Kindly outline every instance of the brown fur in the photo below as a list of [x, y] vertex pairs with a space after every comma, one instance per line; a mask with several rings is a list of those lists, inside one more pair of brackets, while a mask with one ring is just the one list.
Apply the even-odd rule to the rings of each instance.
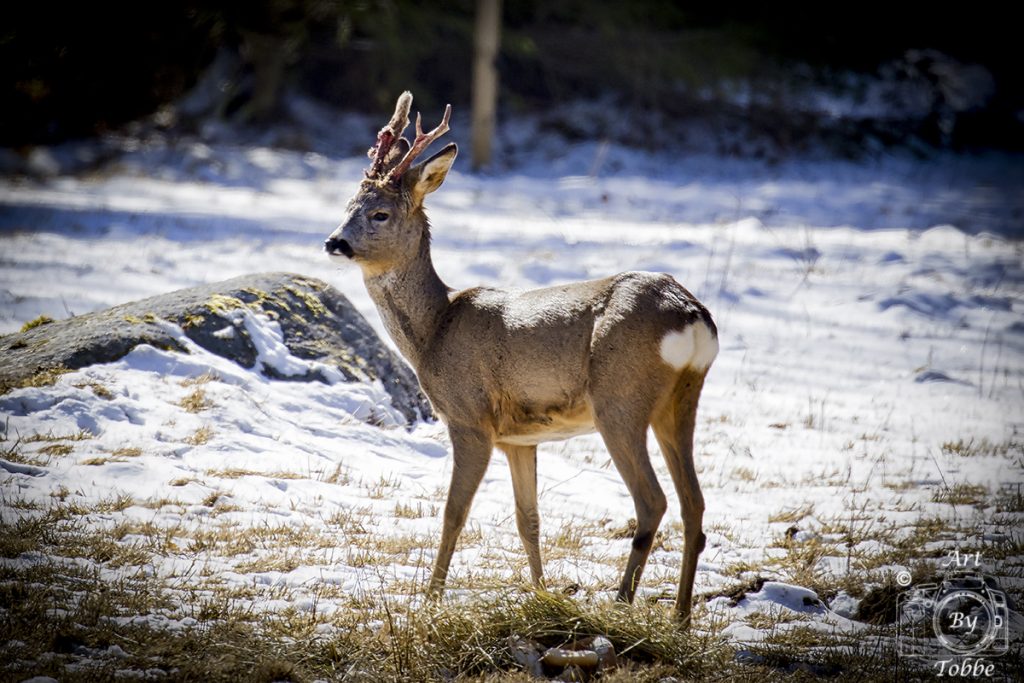
[[[665, 335], [703, 324], [711, 343], [716, 332], [709, 313], [691, 294], [668, 275], [626, 272], [609, 278], [521, 292], [482, 288], [454, 291], [444, 285], [431, 264], [428, 223], [422, 208], [423, 198], [441, 184], [457, 153], [453, 144], [405, 174], [399, 188], [365, 180], [349, 206], [349, 217], [326, 243], [333, 256], [344, 247], [363, 271], [365, 284], [397, 346], [414, 367], [424, 391], [450, 431], [454, 462], [440, 545], [430, 583], [433, 593], [442, 590], [458, 536], [495, 446], [506, 453], [512, 473], [517, 522], [535, 583], [542, 582], [536, 490], [536, 444], [597, 430], [634, 500], [638, 526], [617, 597], [631, 602], [667, 504], [645, 448], [648, 425], [653, 427], [678, 493], [684, 522], [684, 548], [676, 613], [683, 622], [688, 621], [697, 556], [703, 548], [701, 521], [704, 505], [693, 461], [693, 435], [697, 406], [707, 367], [673, 367], [661, 354]], [[709, 366], [718, 344], [702, 356]]]

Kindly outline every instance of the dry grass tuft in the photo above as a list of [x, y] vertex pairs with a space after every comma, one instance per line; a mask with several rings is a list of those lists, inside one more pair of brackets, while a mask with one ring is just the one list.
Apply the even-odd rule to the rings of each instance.
[[938, 489], [932, 495], [933, 502], [955, 505], [981, 505], [985, 503], [988, 497], [988, 490], [985, 486], [966, 483], [958, 483]]
[[731, 474], [731, 479], [747, 482], [753, 482], [757, 480], [757, 473], [753, 470], [744, 466], [739, 466], [741, 467], [734, 468]]
[[977, 439], [973, 438], [944, 442], [941, 446], [942, 453], [964, 457], [1006, 457], [1010, 455], [1024, 455], [1024, 442], [1012, 440], [1001, 442], [993, 442], [986, 438]]
[[287, 480], [297, 480], [307, 478], [302, 475], [292, 472], [285, 471], [263, 472], [241, 468], [229, 468], [217, 470], [207, 470], [204, 474], [209, 477], [229, 479], [234, 479], [251, 476], [274, 479]]
[[24, 443], [48, 442], [71, 441], [79, 441], [88, 440], [94, 438], [93, 434], [85, 429], [78, 432], [64, 435], [51, 433], [30, 435], [24, 439]]
[[114, 398], [114, 394], [99, 382], [91, 381], [92, 382], [87, 382], [75, 384], [74, 386], [79, 389], [91, 389], [94, 395], [105, 400], [110, 400]]
[[53, 443], [39, 449], [37, 452], [41, 454], [52, 456], [62, 456], [70, 454], [73, 450], [73, 445], [62, 443]]
[[438, 505], [432, 504], [425, 508], [422, 501], [417, 501], [415, 506], [399, 501], [396, 505], [393, 513], [396, 518], [414, 519], [418, 519], [426, 517], [436, 517], [439, 512]]
[[352, 483], [352, 477], [351, 468], [343, 464], [339, 463], [332, 473], [323, 478], [323, 481], [327, 483], [343, 486], [347, 486]]
[[55, 322], [53, 318], [46, 315], [39, 315], [38, 317], [23, 324], [19, 331], [23, 333], [40, 326]]
[[814, 509], [813, 503], [795, 508], [781, 511], [770, 515], [768, 519], [769, 523], [782, 523], [793, 524], [798, 522], [809, 516], [813, 515]]
[[220, 380], [220, 376], [210, 370], [197, 376], [184, 379], [179, 384], [183, 387], [197, 386]]
[[42, 369], [32, 375], [13, 381], [0, 381], [0, 395], [8, 393], [16, 389], [25, 388], [37, 388], [50, 386], [56, 383], [62, 375], [71, 371], [68, 368], [61, 366]]
[[203, 426], [196, 430], [195, 432], [185, 439], [185, 443], [186, 443], [192, 446], [199, 446], [204, 445], [209, 442], [215, 432], [208, 426]]
[[188, 412], [193, 413], [198, 413], [210, 408], [214, 405], [207, 397], [202, 388], [196, 388], [191, 392], [179, 401], [178, 405]]

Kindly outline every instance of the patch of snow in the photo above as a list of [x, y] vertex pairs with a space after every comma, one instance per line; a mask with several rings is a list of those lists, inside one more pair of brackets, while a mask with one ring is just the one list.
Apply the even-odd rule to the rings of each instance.
[[845, 591], [840, 591], [832, 600], [829, 605], [829, 608], [838, 615], [847, 619], [853, 619], [856, 615], [861, 600], [850, 595]]
[[309, 364], [291, 354], [283, 339], [283, 334], [279, 324], [262, 314], [257, 314], [247, 310], [240, 310], [239, 315], [249, 337], [257, 351], [257, 363], [265, 369], [272, 369], [284, 377], [305, 376], [310, 370]]
[[215, 338], [228, 340], [229, 339], [233, 339], [236, 335], [236, 328], [232, 325], [228, 325], [221, 329], [213, 332], [213, 335]]
[[12, 474], [19, 474], [36, 477], [41, 476], [45, 476], [46, 472], [44, 468], [35, 467], [28, 465], [6, 461], [0, 458], [0, 469]]

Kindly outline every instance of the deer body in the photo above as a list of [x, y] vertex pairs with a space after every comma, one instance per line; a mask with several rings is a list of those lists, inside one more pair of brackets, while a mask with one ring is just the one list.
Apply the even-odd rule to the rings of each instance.
[[[598, 431], [634, 500], [638, 525], [618, 597], [631, 602], [667, 502], [652, 468], [646, 446], [647, 428], [653, 427], [679, 495], [684, 523], [684, 548], [676, 613], [683, 622], [688, 620], [697, 557], [704, 545], [701, 521], [704, 506], [692, 456], [693, 431], [699, 393], [718, 348], [716, 329], [708, 311], [669, 275], [630, 272], [603, 279], [521, 292], [482, 288], [453, 291], [439, 278], [430, 259], [429, 226], [421, 204], [425, 195], [439, 187], [456, 156], [454, 144], [412, 169], [411, 159], [382, 149], [382, 141], [409, 149], [395, 123], [406, 119], [412, 96], [403, 95], [390, 125], [379, 133], [372, 170], [349, 206], [349, 217], [324, 244], [331, 257], [354, 261], [361, 267], [366, 287], [396, 345], [416, 370], [421, 386], [450, 432], [454, 461], [441, 541], [431, 580], [432, 592], [442, 590], [456, 543], [495, 446], [506, 453], [512, 474], [517, 523], [535, 583], [542, 582], [536, 483], [536, 445]], [[430, 143], [421, 144], [423, 136], [418, 124], [413, 153]]]

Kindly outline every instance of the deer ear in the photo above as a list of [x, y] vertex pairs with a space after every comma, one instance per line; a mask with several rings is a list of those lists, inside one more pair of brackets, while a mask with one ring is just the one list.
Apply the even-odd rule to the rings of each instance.
[[458, 153], [458, 149], [456, 143], [449, 143], [443, 149], [415, 168], [407, 175], [410, 190], [418, 203], [428, 194], [436, 190], [442, 184]]

